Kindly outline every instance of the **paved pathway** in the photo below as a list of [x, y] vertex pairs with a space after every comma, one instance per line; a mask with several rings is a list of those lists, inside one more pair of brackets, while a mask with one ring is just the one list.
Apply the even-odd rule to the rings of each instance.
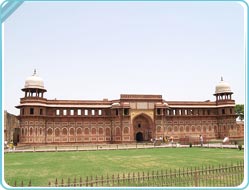
[[[46, 145], [34, 146], [18, 146], [13, 149], [14, 150], [5, 149], [4, 151], [5, 153], [30, 152], [54, 152], [73, 151], [88, 151], [109, 150], [118, 150], [135, 149], [156, 148], [189, 148], [189, 145], [181, 145], [176, 143], [174, 144], [162, 144], [158, 146], [155, 146], [151, 143], [145, 144], [139, 143], [137, 144], [108, 144], [92, 145], [88, 144], [80, 145], [50, 145], [44, 146]], [[202, 148], [228, 148], [237, 149], [239, 145], [224, 145], [221, 143], [217, 143], [213, 144], [204, 144]], [[191, 147], [202, 147], [199, 145], [194, 145]], [[244, 146], [241, 147], [244, 148]]]

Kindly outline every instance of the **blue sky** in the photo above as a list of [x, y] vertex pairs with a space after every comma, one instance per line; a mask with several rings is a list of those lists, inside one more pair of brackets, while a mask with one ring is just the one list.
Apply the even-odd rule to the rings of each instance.
[[236, 103], [244, 103], [245, 93], [245, 35], [245, 10], [241, 3], [235, 2], [127, 2], [120, 1], [115, 2], [24, 2], [4, 23], [4, 84], [4, 109], [15, 114], [20, 114], [14, 106], [18, 105], [20, 99], [24, 95], [20, 88], [24, 88], [25, 79], [33, 74], [33, 70], [37, 69], [38, 75], [44, 79], [44, 83], [47, 90], [45, 97], [49, 99], [118, 99], [121, 93], [140, 94], [161, 94], [165, 100], [186, 100], [195, 101], [215, 100], [213, 94], [221, 76], [231, 85]]

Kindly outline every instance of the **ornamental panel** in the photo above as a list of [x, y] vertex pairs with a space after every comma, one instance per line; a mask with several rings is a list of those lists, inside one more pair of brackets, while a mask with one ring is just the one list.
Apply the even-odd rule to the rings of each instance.
[[144, 114], [150, 117], [153, 122], [154, 120], [154, 111], [152, 110], [131, 110], [131, 121], [137, 116], [143, 114]]

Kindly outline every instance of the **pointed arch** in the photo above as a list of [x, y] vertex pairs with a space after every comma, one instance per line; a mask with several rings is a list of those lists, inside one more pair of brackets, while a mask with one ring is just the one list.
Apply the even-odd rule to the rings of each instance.
[[152, 138], [153, 138], [155, 133], [155, 129], [152, 118], [148, 115], [144, 113], [141, 113], [133, 118], [132, 122], [134, 134], [134, 139], [138, 141], [148, 141]]

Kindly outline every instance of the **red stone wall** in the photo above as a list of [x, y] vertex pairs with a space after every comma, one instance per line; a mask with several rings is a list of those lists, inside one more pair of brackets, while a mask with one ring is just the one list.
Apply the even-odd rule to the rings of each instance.
[[[77, 107], [83, 101], [73, 101], [72, 107], [61, 107], [65, 104], [70, 104], [70, 101], [49, 101], [50, 106], [30, 106], [31, 100], [23, 98], [20, 102], [24, 104], [19, 107], [21, 111], [19, 116], [20, 124], [20, 143], [127, 143], [136, 141], [136, 135], [138, 132], [143, 133], [144, 139], [149, 140], [148, 134], [152, 134], [152, 138], [160, 138], [173, 136], [175, 140], [188, 137], [199, 137], [200, 133], [206, 139], [221, 139], [227, 136], [234, 138], [243, 138], [244, 134], [244, 126], [240, 123], [236, 123], [233, 106], [225, 107], [219, 106], [217, 109], [215, 102], [198, 103], [206, 108], [199, 108], [197, 103], [186, 102], [181, 108], [179, 102], [171, 102], [172, 104], [167, 107], [163, 102], [159, 96], [153, 96], [154, 99], [149, 100], [149, 96], [143, 96], [141, 101], [136, 100], [132, 101], [130, 96], [123, 96], [124, 99], [118, 104], [119, 100], [115, 100], [116, 105], [112, 107], [112, 102], [104, 101], [88, 102], [84, 102], [85, 107], [81, 106]], [[142, 110], [150, 110], [151, 115], [147, 117], [142, 117], [140, 122], [144, 128], [139, 130], [137, 120], [132, 120], [131, 112], [138, 109], [140, 113], [136, 117], [147, 114], [149, 113], [142, 113]], [[54, 103], [55, 107], [51, 106], [50, 103]], [[43, 98], [42, 103], [47, 102]], [[32, 101], [34, 104], [35, 100], [33, 97]], [[89, 107], [90, 104], [95, 107]], [[84, 110], [88, 110], [86, 114]], [[30, 104], [24, 105], [28, 102]], [[121, 102], [130, 100], [127, 102]], [[55, 104], [57, 102], [60, 104]]]

